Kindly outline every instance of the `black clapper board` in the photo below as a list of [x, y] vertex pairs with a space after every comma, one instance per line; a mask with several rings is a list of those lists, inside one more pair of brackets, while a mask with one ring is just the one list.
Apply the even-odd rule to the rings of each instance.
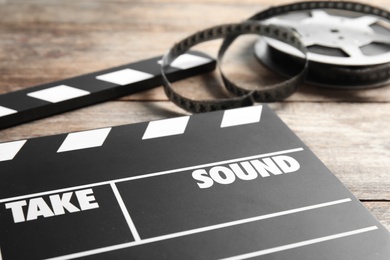
[[[0, 95], [0, 129], [16, 125], [67, 111], [127, 95], [142, 91], [162, 85], [160, 61], [162, 57], [152, 58], [92, 73], [24, 89]], [[166, 73], [168, 78], [173, 81], [183, 79], [183, 78], [211, 71], [215, 68], [215, 60], [200, 52], [192, 51], [182, 55], [171, 64], [171, 68]]]
[[0, 247], [3, 260], [16, 259], [273, 259], [303, 260], [307, 259], [390, 260], [390, 237], [388, 232], [275, 114], [266, 105], [256, 106], [141, 123], [10, 142], [0, 144]]

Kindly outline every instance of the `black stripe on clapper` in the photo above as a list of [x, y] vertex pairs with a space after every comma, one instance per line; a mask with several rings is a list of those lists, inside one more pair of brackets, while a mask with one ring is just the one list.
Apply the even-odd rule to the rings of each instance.
[[[97, 103], [142, 91], [155, 87], [160, 86], [162, 82], [159, 62], [162, 57], [156, 57], [137, 62], [79, 76], [37, 86], [28, 88], [21, 90], [0, 95], [0, 129], [1, 129], [75, 109]], [[169, 71], [169, 76], [171, 80], [178, 80], [198, 74], [210, 71], [215, 68], [215, 60], [208, 56], [199, 52], [192, 51], [183, 55], [182, 60], [177, 63], [172, 65]]]

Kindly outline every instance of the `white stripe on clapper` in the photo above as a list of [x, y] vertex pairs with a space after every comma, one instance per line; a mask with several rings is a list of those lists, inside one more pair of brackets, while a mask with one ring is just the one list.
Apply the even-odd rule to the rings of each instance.
[[45, 89], [32, 92], [28, 93], [27, 96], [38, 99], [53, 103], [57, 103], [68, 100], [77, 98], [83, 96], [89, 95], [91, 93], [88, 91], [76, 88], [71, 86], [63, 85], [58, 85], [60, 86], [55, 86]]
[[222, 120], [220, 127], [222, 128], [241, 125], [248, 124], [256, 123], [260, 122], [260, 120], [262, 112], [262, 106], [260, 105], [256, 105], [258, 106], [242, 107], [224, 111], [223, 117]]
[[111, 186], [116, 198], [124, 216], [127, 223], [135, 240], [136, 241], [140, 241], [141, 239], [128, 211], [118, 190], [115, 184], [116, 183], [110, 183]]
[[96, 79], [120, 85], [122, 86], [137, 82], [144, 80], [146, 80], [154, 77], [154, 75], [149, 73], [144, 72], [128, 68], [127, 68], [120, 70], [111, 72], [101, 75], [97, 76]]
[[0, 117], [1, 117], [12, 114], [19, 112], [13, 109], [8, 108], [0, 105]]
[[24, 145], [27, 141], [28, 140], [21, 140], [17, 141], [13, 141], [4, 143], [0, 143], [0, 162], [2, 161], [6, 161], [14, 159], [14, 157], [18, 154], [20, 150]]
[[142, 140], [169, 136], [182, 134], [184, 133], [190, 118], [190, 116], [181, 116], [183, 117], [178, 117], [159, 120], [154, 121], [150, 121], [146, 129], [142, 138]]
[[112, 128], [108, 127], [109, 128], [103, 128], [99, 129], [89, 130], [79, 132], [69, 133], [59, 148], [57, 152], [58, 153], [71, 151], [90, 148], [102, 146], [104, 142], [108, 136]]
[[[209, 58], [202, 57], [194, 55], [188, 54], [182, 54], [170, 64], [170, 67], [173, 67], [184, 70], [187, 69], [201, 65], [205, 64], [211, 61]], [[162, 64], [162, 60], [159, 60], [157, 63], [161, 65]]]

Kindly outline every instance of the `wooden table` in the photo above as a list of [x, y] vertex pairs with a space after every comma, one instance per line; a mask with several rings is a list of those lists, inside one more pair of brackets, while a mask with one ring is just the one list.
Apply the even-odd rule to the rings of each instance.
[[[243, 21], [256, 12], [273, 5], [291, 2], [282, 0], [199, 0], [195, 1], [183, 0], [164, 1], [160, 0], [141, 1], [109, 0], [66, 1], [44, 0], [0, 0], [0, 94], [40, 84], [112, 67], [164, 54], [175, 42], [196, 31], [218, 24]], [[323, 89], [306, 84], [297, 92], [283, 102], [269, 104], [275, 111], [333, 172], [364, 204], [374, 216], [390, 230], [390, 87], [355, 91]], [[0, 141], [6, 141], [138, 122], [187, 114], [168, 101], [161, 87], [152, 90], [14, 127], [0, 131]], [[240, 40], [223, 62], [227, 72], [235, 80], [244, 84], [265, 83], [276, 80], [274, 75], [266, 72], [253, 57], [252, 44], [256, 39], [251, 36]], [[174, 83], [175, 88], [192, 98], [213, 98], [222, 96], [216, 72]], [[220, 41], [200, 45], [198, 49], [215, 56]], [[371, 4], [386, 7], [387, 0], [370, 0]]]

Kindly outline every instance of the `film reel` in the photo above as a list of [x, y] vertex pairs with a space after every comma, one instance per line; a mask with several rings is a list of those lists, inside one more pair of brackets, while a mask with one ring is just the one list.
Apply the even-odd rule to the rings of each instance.
[[[372, 88], [382, 86], [390, 82], [390, 13], [383, 9], [360, 3], [345, 1], [305, 1], [270, 8], [255, 14], [245, 22], [238, 24], [215, 26], [191, 35], [173, 46], [164, 57], [161, 70], [165, 92], [169, 100], [185, 110], [196, 113], [251, 105], [255, 102], [268, 102], [279, 101], [291, 95], [304, 80], [311, 83], [326, 87], [350, 89]], [[226, 88], [237, 97], [215, 100], [195, 100], [182, 96], [173, 89], [168, 78], [165, 74], [169, 66], [179, 55], [184, 53], [196, 44], [218, 38], [224, 38], [218, 57], [218, 68]], [[237, 85], [228, 79], [221, 70], [220, 63], [225, 52], [232, 42], [240, 35], [250, 33], [265, 36], [255, 46], [255, 54], [262, 63], [274, 70], [289, 77], [286, 81], [260, 89], [248, 90]]]
[[[307, 81], [313, 84], [328, 87], [360, 89], [378, 87], [389, 83], [390, 41], [390, 22], [386, 11], [357, 3], [345, 2], [344, 5], [330, 2], [325, 6], [323, 2], [308, 2], [306, 10], [294, 10], [297, 4], [284, 6], [282, 9], [290, 11], [265, 19], [263, 23], [278, 25], [291, 28], [299, 33], [303, 44], [307, 47], [309, 64]], [[302, 55], [288, 45], [274, 39], [267, 38], [266, 41], [258, 41], [255, 47], [255, 54], [262, 63], [273, 70], [286, 75], [294, 74], [294, 68], [297, 60], [302, 59]], [[369, 10], [377, 10], [372, 12]]]

